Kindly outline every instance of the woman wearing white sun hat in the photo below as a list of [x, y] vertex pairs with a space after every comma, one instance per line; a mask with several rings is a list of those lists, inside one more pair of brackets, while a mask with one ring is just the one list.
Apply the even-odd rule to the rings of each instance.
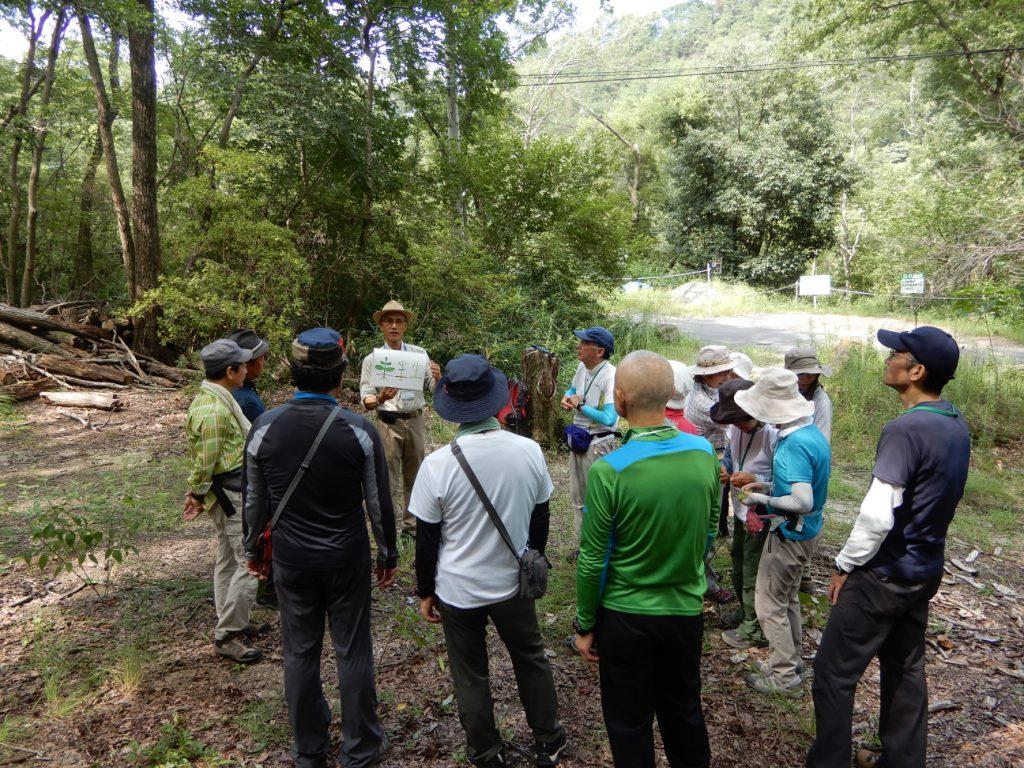
[[796, 698], [803, 698], [801, 649], [802, 625], [799, 597], [799, 585], [803, 566], [813, 552], [820, 535], [830, 473], [831, 455], [829, 444], [812, 420], [815, 406], [801, 395], [796, 374], [783, 368], [768, 368], [763, 371], [754, 387], [735, 393], [735, 403], [756, 420], [778, 426], [779, 434], [773, 461], [772, 483], [753, 483], [744, 487], [746, 505], [763, 505], [776, 517], [759, 565], [755, 595], [755, 610], [770, 649], [769, 659], [762, 669], [747, 676], [745, 681], [756, 690]]

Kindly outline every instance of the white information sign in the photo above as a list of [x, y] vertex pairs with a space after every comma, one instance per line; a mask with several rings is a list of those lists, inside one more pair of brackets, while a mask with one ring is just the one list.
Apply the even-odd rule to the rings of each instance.
[[400, 350], [382, 349], [374, 349], [371, 361], [370, 384], [375, 387], [390, 387], [401, 389], [422, 390], [429, 367], [429, 358], [425, 354]]
[[831, 275], [806, 275], [799, 278], [799, 295], [804, 296], [828, 296], [832, 293], [831, 279]]
[[901, 278], [901, 294], [906, 295], [922, 295], [925, 291], [925, 277], [924, 273], [904, 273]]

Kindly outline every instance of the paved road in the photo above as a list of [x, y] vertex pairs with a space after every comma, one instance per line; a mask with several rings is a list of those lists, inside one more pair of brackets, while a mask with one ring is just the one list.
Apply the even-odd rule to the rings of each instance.
[[[677, 326], [682, 333], [692, 336], [705, 343], [721, 344], [735, 348], [760, 347], [782, 352], [800, 343], [834, 342], [845, 339], [860, 341], [871, 340], [876, 344], [875, 331], [882, 327], [895, 330], [911, 330], [914, 324], [895, 318], [864, 317], [849, 315], [801, 313], [784, 313], [780, 314], [755, 314], [713, 318], [688, 318], [663, 315], [660, 321]], [[997, 354], [1024, 364], [1024, 346], [998, 338], [991, 346]], [[990, 344], [987, 337], [958, 337], [958, 341], [978, 356], [989, 354]]]

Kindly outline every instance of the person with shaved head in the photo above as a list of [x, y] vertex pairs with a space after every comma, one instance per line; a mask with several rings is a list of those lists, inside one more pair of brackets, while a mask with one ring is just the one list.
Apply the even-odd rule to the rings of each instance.
[[630, 422], [623, 446], [594, 462], [589, 474], [577, 571], [576, 648], [586, 660], [599, 664], [603, 713], [615, 767], [654, 768], [653, 720], [656, 715], [670, 766], [700, 768], [710, 765], [710, 750], [700, 697], [700, 680], [705, 582], [704, 551], [716, 532], [720, 489], [718, 458], [709, 441], [665, 423], [665, 406], [674, 393], [673, 371], [666, 359], [652, 352], [639, 350], [626, 356], [616, 370], [613, 399], [617, 414]]

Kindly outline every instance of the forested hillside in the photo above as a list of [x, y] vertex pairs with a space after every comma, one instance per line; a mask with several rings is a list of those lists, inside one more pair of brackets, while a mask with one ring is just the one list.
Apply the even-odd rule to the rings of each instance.
[[[899, 3], [880, 9], [866, 0], [690, 0], [650, 17], [605, 17], [596, 27], [567, 33], [572, 6], [559, 0], [423, 3], [185, 0], [153, 8], [152, 0], [105, 0], [95, 4], [2, 3], [4, 19], [23, 33], [28, 52], [18, 60], [0, 57], [2, 250], [6, 302], [25, 305], [56, 298], [98, 298], [135, 321], [135, 345], [171, 358], [236, 325], [258, 326], [280, 342], [302, 323], [329, 322], [357, 334], [370, 330], [369, 309], [396, 295], [420, 311], [419, 337], [443, 358], [472, 347], [509, 360], [524, 340], [547, 342], [597, 315], [594, 298], [626, 275], [720, 262], [725, 277], [774, 289], [815, 265], [846, 288], [892, 292], [905, 269], [927, 272], [930, 293], [978, 295], [1010, 312], [1019, 312], [1024, 223], [1021, 173], [1022, 9], [1014, 2]], [[956, 56], [872, 63], [870, 57], [938, 52]], [[822, 59], [849, 61], [841, 66], [776, 66]]]

